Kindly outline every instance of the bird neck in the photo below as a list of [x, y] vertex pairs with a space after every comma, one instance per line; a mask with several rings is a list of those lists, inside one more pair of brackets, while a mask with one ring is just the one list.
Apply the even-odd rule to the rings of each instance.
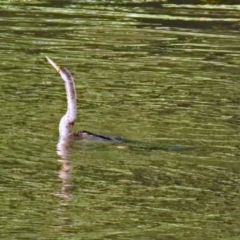
[[67, 110], [66, 114], [62, 117], [59, 126], [59, 131], [60, 137], [67, 137], [72, 134], [72, 130], [75, 122], [76, 121], [77, 111], [76, 100], [76, 96], [75, 85], [73, 80], [72, 78], [67, 81], [65, 81], [65, 86], [67, 101]]
[[68, 121], [74, 124], [74, 123], [76, 119], [77, 114], [76, 97], [75, 85], [73, 81], [67, 81], [69, 82], [65, 82], [66, 95], [67, 99], [67, 111], [66, 113], [68, 117]]

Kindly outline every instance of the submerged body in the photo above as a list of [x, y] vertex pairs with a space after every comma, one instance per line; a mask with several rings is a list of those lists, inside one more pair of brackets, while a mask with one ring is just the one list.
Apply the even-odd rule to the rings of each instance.
[[185, 147], [176, 145], [172, 146], [166, 146], [152, 145], [139, 141], [135, 141], [123, 138], [119, 136], [116, 137], [97, 134], [85, 130], [73, 133], [73, 127], [75, 123], [77, 116], [77, 110], [76, 93], [74, 81], [72, 76], [70, 72], [66, 68], [57, 66], [50, 58], [46, 57], [48, 61], [60, 75], [65, 85], [66, 94], [67, 100], [67, 110], [65, 114], [61, 119], [59, 125], [59, 136], [58, 149], [63, 149], [67, 148], [69, 143], [73, 141], [80, 140], [90, 140], [110, 142], [117, 143], [126, 144], [130, 147], [135, 147], [143, 149], [154, 150], [176, 150], [176, 151], [189, 149], [189, 147]]
[[77, 108], [76, 95], [75, 84], [73, 78], [71, 74], [66, 68], [62, 67], [60, 67], [54, 63], [51, 59], [46, 56], [46, 57], [48, 61], [60, 75], [65, 85], [66, 94], [67, 100], [67, 109], [66, 113], [61, 119], [59, 125], [59, 139], [85, 140], [84, 139], [88, 140], [113, 141], [120, 141], [124, 140], [120, 137], [114, 137], [96, 134], [90, 132], [85, 130], [74, 133], [73, 132], [73, 127], [77, 118]]

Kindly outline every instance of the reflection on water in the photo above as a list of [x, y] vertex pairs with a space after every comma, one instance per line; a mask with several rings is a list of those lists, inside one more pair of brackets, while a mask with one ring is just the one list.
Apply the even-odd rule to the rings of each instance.
[[57, 146], [57, 154], [58, 154], [60, 158], [59, 161], [61, 164], [61, 168], [59, 172], [59, 177], [62, 184], [61, 189], [59, 196], [63, 198], [67, 198], [67, 199], [71, 197], [71, 192], [70, 194], [71, 188], [71, 175], [72, 165], [70, 159], [69, 161], [70, 149], [70, 145], [71, 143], [65, 139], [59, 139]]
[[[1, 5], [0, 10], [1, 31], [0, 62], [1, 77], [0, 86], [2, 139], [1, 150], [1, 228], [0, 233], [3, 238], [52, 238], [101, 239], [109, 238], [120, 239], [196, 239], [239, 238], [239, 218], [239, 118], [240, 109], [239, 90], [239, 72], [240, 58], [238, 22], [240, 7], [231, 5], [187, 5], [113, 1], [109, 3], [64, 1], [60, 3], [28, 2], [8, 2]], [[61, 79], [50, 71], [44, 59], [47, 54], [71, 70], [75, 78], [78, 97], [78, 119], [75, 131], [85, 129], [98, 133], [121, 136], [155, 146], [193, 146], [189, 151], [165, 151], [138, 147], [118, 147], [114, 145], [91, 143], [77, 143], [70, 147], [65, 142], [57, 156], [58, 123], [65, 110], [65, 94]]]

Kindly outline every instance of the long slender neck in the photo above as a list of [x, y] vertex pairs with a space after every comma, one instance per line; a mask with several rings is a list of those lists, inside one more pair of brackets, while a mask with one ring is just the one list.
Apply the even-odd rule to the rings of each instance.
[[66, 95], [67, 99], [67, 110], [66, 114], [69, 122], [74, 124], [74, 123], [76, 119], [77, 114], [76, 97], [75, 85], [72, 79], [71, 79], [72, 81], [65, 82]]
[[67, 99], [67, 111], [65, 115], [61, 118], [59, 125], [59, 131], [60, 137], [68, 137], [72, 132], [73, 127], [76, 120], [77, 114], [76, 95], [75, 86], [73, 78], [68, 70], [64, 68], [61, 68], [59, 72], [65, 84], [66, 95]]

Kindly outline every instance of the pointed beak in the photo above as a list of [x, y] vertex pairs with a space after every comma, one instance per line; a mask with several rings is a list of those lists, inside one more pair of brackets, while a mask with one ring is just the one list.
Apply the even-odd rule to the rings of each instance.
[[60, 67], [54, 63], [51, 59], [46, 56], [45, 56], [48, 61], [58, 73], [60, 71]]

